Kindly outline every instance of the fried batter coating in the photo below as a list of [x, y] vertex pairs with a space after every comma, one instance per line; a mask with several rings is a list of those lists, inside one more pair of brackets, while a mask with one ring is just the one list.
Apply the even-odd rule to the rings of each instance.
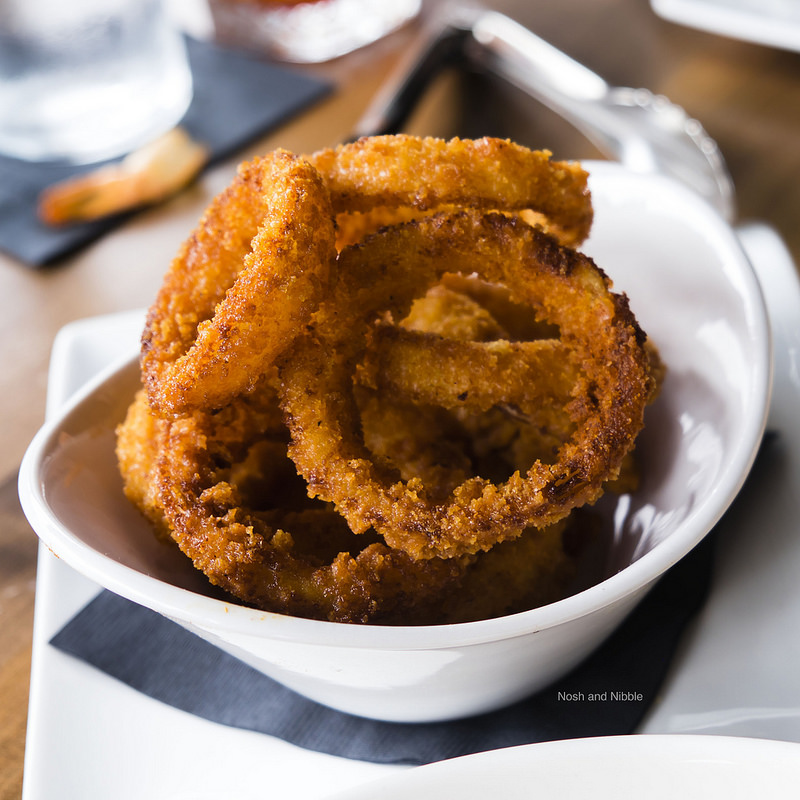
[[451, 289], [444, 282], [435, 285], [422, 297], [415, 300], [407, 317], [399, 323], [407, 331], [419, 331], [461, 341], [484, 342], [509, 338], [505, 328], [485, 306], [458, 289]]
[[377, 207], [399, 208], [410, 207], [427, 212], [445, 206], [466, 206], [483, 210], [532, 210], [543, 215], [564, 244], [577, 244], [584, 240], [590, 230], [593, 214], [586, 173], [578, 164], [551, 160], [549, 151], [533, 151], [507, 140], [486, 137], [477, 140], [422, 138], [403, 134], [370, 137], [312, 154], [308, 158], [324, 177], [329, 188], [335, 212], [370, 212]]
[[[561, 545], [562, 526], [547, 532], [532, 531], [529, 537], [490, 554], [415, 562], [402, 552], [390, 549], [375, 536], [355, 536], [334, 509], [309, 500], [286, 453], [275, 394], [264, 384], [218, 413], [200, 412], [175, 420], [158, 419], [151, 413], [144, 391], [138, 394], [118, 432], [118, 454], [128, 497], [169, 535], [210, 581], [244, 602], [265, 610], [334, 621], [382, 624], [436, 624], [465, 621], [524, 609], [530, 602], [545, 603], [557, 599], [574, 572], [574, 564]], [[494, 576], [516, 572], [516, 584], [493, 583]]]
[[[578, 374], [572, 351], [558, 339], [541, 339], [528, 342], [510, 342], [502, 339], [485, 342], [466, 341], [444, 337], [438, 334], [406, 330], [400, 327], [381, 325], [373, 330], [366, 357], [358, 374], [361, 382], [381, 391], [398, 394], [418, 404], [436, 404], [446, 408], [468, 407], [485, 410], [502, 403], [514, 403], [521, 413], [533, 416], [539, 410], [563, 406], [568, 402]], [[483, 376], [479, 383], [472, 379], [477, 371]]]
[[120, 470], [124, 480], [124, 494], [144, 515], [152, 524], [160, 539], [170, 539], [170, 531], [158, 502], [157, 489], [154, 479], [156, 462], [166, 442], [168, 423], [152, 413], [144, 390], [140, 390], [128, 410], [125, 421], [117, 429], [116, 453]]
[[196, 408], [218, 408], [242, 392], [249, 391], [308, 320], [322, 297], [335, 257], [333, 218], [327, 189], [313, 167], [288, 152], [279, 151], [241, 166], [231, 186], [214, 200], [201, 221], [170, 266], [159, 293], [148, 314], [142, 341], [141, 367], [151, 405], [162, 414], [172, 415]]
[[174, 542], [211, 583], [245, 604], [269, 611], [340, 622], [411, 625], [463, 622], [511, 613], [558, 600], [569, 592], [578, 562], [569, 544], [583, 524], [570, 510], [593, 502], [606, 489], [631, 490], [637, 476], [632, 451], [646, 405], [655, 396], [664, 368], [627, 306], [600, 268], [570, 247], [587, 237], [593, 217], [586, 172], [577, 164], [552, 161], [550, 155], [496, 139], [446, 141], [401, 135], [366, 139], [301, 158], [282, 150], [241, 166], [231, 186], [215, 199], [173, 262], [146, 320], [141, 357], [143, 385], [118, 430], [117, 454], [126, 494], [164, 538]]
[[[644, 345], [645, 338], [623, 297], [610, 291], [607, 277], [585, 256], [559, 246], [553, 239], [510, 217], [464, 212], [458, 215], [437, 216], [389, 228], [340, 254], [340, 281], [319, 311], [314, 334], [301, 338], [281, 370], [281, 403], [293, 439], [289, 452], [313, 495], [333, 503], [355, 532], [376, 529], [391, 547], [403, 550], [416, 559], [478, 552], [520, 535], [529, 525], [546, 526], [564, 518], [572, 508], [597, 500], [605, 482], [615, 478], [643, 423], [643, 411], [651, 395], [653, 382]], [[357, 409], [350, 386], [353, 369], [367, 348], [369, 321], [385, 312], [402, 319], [416, 297], [449, 272], [460, 271], [507, 285], [518, 299], [538, 311], [537, 316], [559, 326], [562, 340], [574, 349], [582, 375], [569, 408], [577, 432], [560, 448], [556, 463], [533, 462], [524, 474], [515, 474], [500, 485], [478, 477], [463, 482], [444, 505], [433, 501], [420, 480], [390, 482], [379, 474], [360, 437]]]

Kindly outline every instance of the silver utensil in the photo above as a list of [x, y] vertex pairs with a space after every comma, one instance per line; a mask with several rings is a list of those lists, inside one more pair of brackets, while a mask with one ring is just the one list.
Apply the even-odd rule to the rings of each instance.
[[508, 17], [496, 12], [486, 12], [477, 15], [471, 27], [471, 40], [467, 45], [469, 53], [475, 62], [486, 66], [498, 75], [542, 102], [574, 125], [607, 156], [620, 162], [633, 171], [666, 174], [688, 185], [712, 204], [730, 222], [735, 216], [733, 184], [718, 146], [699, 122], [665, 97], [641, 88], [611, 87], [605, 80]]
[[606, 155], [634, 171], [666, 174], [686, 184], [707, 199], [730, 222], [736, 217], [733, 184], [718, 146], [699, 122], [666, 98], [644, 89], [616, 87], [507, 16], [472, 6], [454, 6], [445, 11], [450, 19], [442, 24], [440, 16], [424, 34], [417, 48], [385, 85], [356, 127], [356, 136], [396, 131], [430, 80], [447, 59], [452, 61], [457, 54], [469, 63], [488, 70], [529, 94], [569, 121]]

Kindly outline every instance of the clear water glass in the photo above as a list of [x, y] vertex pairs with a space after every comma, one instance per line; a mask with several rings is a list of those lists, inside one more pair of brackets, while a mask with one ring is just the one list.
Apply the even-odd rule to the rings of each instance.
[[0, 153], [25, 160], [88, 163], [124, 154], [165, 132], [181, 119], [192, 98], [192, 82], [183, 35], [171, 24], [161, 0], [0, 0]]
[[313, 63], [327, 61], [377, 41], [416, 17], [420, 12], [421, 0], [210, 0], [209, 4], [217, 38], [223, 42], [244, 46], [264, 52], [276, 60], [300, 63]]

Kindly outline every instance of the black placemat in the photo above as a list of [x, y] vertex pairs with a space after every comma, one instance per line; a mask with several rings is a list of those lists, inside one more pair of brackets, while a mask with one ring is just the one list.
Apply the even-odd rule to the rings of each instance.
[[52, 644], [155, 699], [214, 722], [272, 735], [310, 750], [371, 762], [421, 764], [497, 748], [551, 740], [633, 733], [655, 698], [685, 626], [703, 604], [709, 586], [713, 543], [711, 536], [674, 567], [657, 584], [610, 639], [572, 673], [532, 697], [500, 711], [460, 720], [425, 724], [389, 723], [365, 719], [326, 708], [293, 692], [161, 616], [108, 592], [102, 592], [52, 639]]
[[[210, 148], [212, 164], [233, 154], [240, 148], [323, 97], [332, 89], [331, 85], [248, 54], [188, 38], [187, 44], [194, 85], [194, 96], [182, 124], [194, 138]], [[32, 268], [50, 264], [98, 238], [119, 224], [127, 215], [61, 228], [48, 227], [39, 221], [36, 214], [37, 197], [43, 188], [70, 175], [92, 168], [25, 162], [0, 156], [0, 248]]]

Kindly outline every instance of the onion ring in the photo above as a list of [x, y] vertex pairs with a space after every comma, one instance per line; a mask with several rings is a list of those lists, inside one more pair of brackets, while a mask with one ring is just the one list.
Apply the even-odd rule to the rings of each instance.
[[[289, 453], [309, 487], [309, 495], [332, 502], [356, 534], [375, 528], [390, 547], [406, 552], [415, 559], [448, 558], [489, 549], [497, 543], [518, 537], [529, 526], [545, 527], [564, 518], [572, 508], [597, 500], [604, 482], [614, 478], [642, 426], [644, 409], [654, 390], [644, 335], [629, 309], [626, 297], [611, 292], [608, 277], [586, 256], [561, 246], [551, 237], [509, 216], [466, 211], [456, 215], [437, 216], [386, 229], [339, 254], [339, 281], [330, 299], [321, 306], [313, 333], [300, 338], [280, 367], [281, 403], [292, 438]], [[517, 472], [500, 485], [475, 476], [456, 488], [446, 504], [433, 501], [419, 480], [394, 482], [374, 464], [359, 435], [358, 417], [351, 376], [366, 347], [368, 329], [375, 318], [387, 312], [402, 319], [416, 296], [450, 272], [475, 273], [487, 281], [505, 284], [517, 300], [535, 308], [536, 316], [559, 327], [561, 338], [574, 351], [582, 373], [570, 410], [576, 424], [575, 434], [560, 448], [555, 464], [533, 463], [524, 477]]]
[[[396, 326], [380, 325], [373, 332], [366, 356], [358, 370], [359, 382], [381, 391], [405, 397], [417, 404], [436, 404], [448, 409], [464, 407], [486, 410], [498, 404], [514, 401], [521, 413], [527, 415], [550, 405], [563, 405], [568, 402], [577, 377], [571, 351], [558, 339], [548, 339], [520, 342], [497, 340], [486, 342], [464, 341], [427, 332], [411, 331]], [[476, 383], [471, 376], [478, 371], [482, 380]]]
[[308, 320], [321, 299], [335, 256], [333, 217], [326, 187], [312, 166], [286, 151], [278, 151], [241, 166], [231, 186], [216, 198], [171, 265], [159, 293], [148, 315], [143, 335], [141, 361], [143, 378], [152, 407], [162, 414], [174, 415], [191, 409], [219, 407], [239, 393], [249, 390]]
[[504, 326], [500, 324], [495, 316], [480, 302], [468, 296], [459, 289], [451, 289], [442, 282], [431, 288], [425, 295], [414, 302], [408, 316], [400, 323], [407, 331], [419, 331], [465, 341], [482, 342], [510, 338]]
[[[533, 211], [544, 216], [553, 233], [565, 244], [577, 244], [585, 239], [591, 226], [593, 214], [586, 173], [578, 164], [552, 160], [550, 151], [534, 151], [507, 140], [486, 137], [476, 140], [424, 138], [402, 134], [370, 137], [312, 154], [308, 158], [324, 178], [331, 193], [331, 200], [335, 213], [372, 212], [377, 208], [402, 209], [409, 206], [423, 212], [446, 206], [466, 206], [484, 210]], [[385, 225], [391, 216], [380, 219]]]
[[[199, 412], [174, 420], [154, 417], [143, 391], [138, 394], [118, 432], [118, 453], [128, 496], [169, 536], [211, 582], [244, 602], [264, 610], [341, 622], [393, 624], [427, 624], [468, 621], [550, 602], [561, 595], [576, 566], [562, 544], [563, 525], [529, 533], [521, 539], [482, 555], [418, 562], [380, 542], [355, 536], [333, 509], [301, 502], [302, 488], [286, 455], [277, 403], [270, 387], [265, 382], [218, 413]], [[142, 489], [151, 486], [143, 503]], [[284, 507], [271, 503], [277, 498]]]

